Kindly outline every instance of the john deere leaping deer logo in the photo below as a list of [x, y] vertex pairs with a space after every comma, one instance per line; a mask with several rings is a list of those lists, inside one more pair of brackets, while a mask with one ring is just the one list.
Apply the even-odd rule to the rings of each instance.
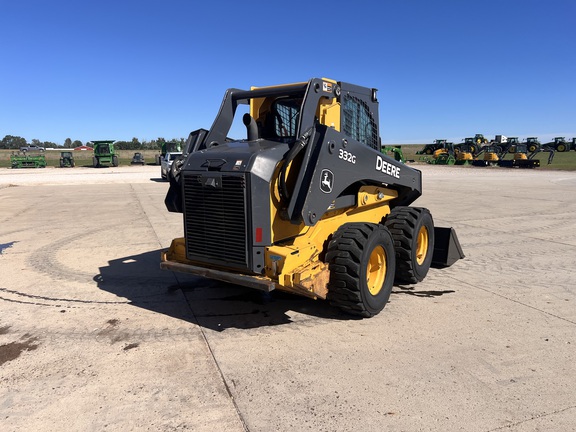
[[333, 188], [334, 175], [331, 171], [327, 169], [323, 169], [321, 173], [321, 177], [320, 188], [324, 193], [331, 193]]

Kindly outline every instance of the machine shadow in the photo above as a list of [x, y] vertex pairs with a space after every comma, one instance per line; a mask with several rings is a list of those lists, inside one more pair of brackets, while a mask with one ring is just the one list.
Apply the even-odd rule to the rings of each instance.
[[215, 331], [222, 331], [229, 328], [246, 329], [290, 324], [296, 321], [289, 314], [298, 315], [298, 322], [319, 319], [354, 320], [358, 318], [347, 315], [332, 307], [325, 301], [310, 299], [277, 291], [268, 293], [235, 285], [194, 276], [159, 269], [160, 249], [140, 254], [109, 260], [107, 266], [100, 267], [100, 273], [92, 278], [97, 282], [98, 288], [129, 300], [131, 305], [178, 319], [196, 324]]

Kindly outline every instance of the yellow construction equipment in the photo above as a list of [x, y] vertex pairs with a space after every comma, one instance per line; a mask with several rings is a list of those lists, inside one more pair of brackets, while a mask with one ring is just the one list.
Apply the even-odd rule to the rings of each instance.
[[[305, 82], [268, 87], [254, 87], [250, 90], [230, 89], [226, 91], [220, 110], [210, 130], [200, 129], [191, 133], [181, 158], [174, 162], [169, 172], [170, 188], [165, 200], [168, 210], [183, 213], [184, 237], [174, 239], [169, 249], [162, 252], [161, 267], [268, 291], [277, 289], [313, 298], [327, 299], [333, 305], [351, 314], [370, 317], [380, 312], [388, 301], [394, 283], [416, 283], [423, 280], [432, 266], [445, 268], [464, 256], [454, 229], [435, 227], [430, 212], [425, 208], [409, 206], [422, 194], [421, 172], [380, 152], [377, 90], [328, 79], [315, 78]], [[241, 112], [246, 131], [240, 139], [229, 137], [234, 118]]]

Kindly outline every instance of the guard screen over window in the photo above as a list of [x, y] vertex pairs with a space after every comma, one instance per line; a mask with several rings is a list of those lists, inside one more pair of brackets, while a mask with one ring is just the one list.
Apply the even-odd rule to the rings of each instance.
[[378, 141], [378, 134], [376, 124], [366, 103], [350, 95], [346, 95], [344, 99], [342, 111], [343, 115], [342, 122], [342, 131], [351, 137], [377, 150], [379, 146]]
[[301, 103], [301, 99], [280, 99], [275, 102], [273, 107], [274, 115], [274, 128], [275, 134], [279, 137], [295, 137], [296, 135], [297, 126]]

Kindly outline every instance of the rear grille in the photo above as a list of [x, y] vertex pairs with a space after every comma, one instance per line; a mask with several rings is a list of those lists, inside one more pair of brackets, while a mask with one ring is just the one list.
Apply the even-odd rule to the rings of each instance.
[[188, 259], [201, 262], [205, 262], [227, 267], [244, 268], [248, 267], [246, 240], [246, 205], [245, 201], [246, 181], [244, 176], [231, 176], [223, 175], [217, 179], [218, 187], [205, 186], [206, 179], [212, 177], [196, 174], [188, 175], [184, 174], [184, 196], [185, 234]]

